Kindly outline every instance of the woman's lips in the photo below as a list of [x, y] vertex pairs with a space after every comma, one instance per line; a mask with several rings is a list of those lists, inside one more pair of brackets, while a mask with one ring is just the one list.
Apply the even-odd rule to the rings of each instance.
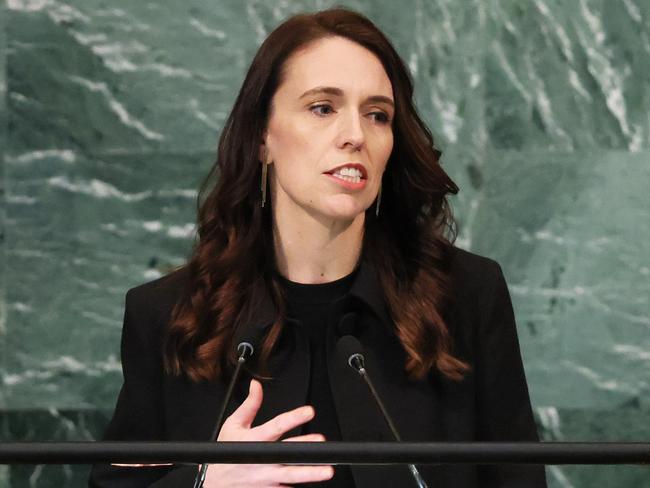
[[353, 182], [347, 181], [334, 175], [329, 173], [325, 173], [324, 175], [343, 187], [350, 190], [360, 190], [364, 188], [366, 184], [367, 180], [361, 178], [359, 182]]
[[365, 167], [361, 163], [348, 162], [331, 169], [326, 173], [333, 174], [338, 170], [344, 168], [352, 168], [356, 169], [361, 172], [361, 177], [367, 179], [368, 173]]

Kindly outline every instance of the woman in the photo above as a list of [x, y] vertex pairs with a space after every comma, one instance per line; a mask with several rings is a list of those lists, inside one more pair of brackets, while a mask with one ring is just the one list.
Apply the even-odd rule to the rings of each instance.
[[[408, 70], [386, 37], [365, 17], [343, 8], [291, 17], [268, 36], [255, 57], [221, 135], [217, 161], [203, 188], [198, 221], [198, 240], [188, 265], [164, 277], [127, 292], [122, 347], [124, 382], [105, 440], [209, 440], [235, 357], [236, 336], [257, 341], [255, 360], [231, 403], [218, 440], [389, 441], [393, 438], [370, 395], [338, 347], [340, 335], [354, 334], [364, 346], [367, 368], [404, 441], [537, 441], [509, 295], [499, 264], [453, 247], [453, 222], [445, 196], [459, 190], [442, 169], [431, 135], [416, 113]], [[209, 465], [205, 488], [236, 486], [281, 486], [320, 482], [321, 486], [370, 487], [412, 486], [406, 466], [351, 466]], [[543, 466], [417, 466], [431, 487], [545, 487]], [[96, 464], [91, 475], [91, 487], [192, 486], [196, 467], [126, 469]]]

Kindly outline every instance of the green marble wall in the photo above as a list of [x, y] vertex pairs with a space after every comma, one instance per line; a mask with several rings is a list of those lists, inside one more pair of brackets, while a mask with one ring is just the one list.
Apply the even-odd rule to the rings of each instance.
[[[0, 146], [4, 155], [0, 162], [0, 440], [89, 440], [102, 435], [120, 385], [119, 338], [124, 294], [129, 287], [153, 279], [184, 260], [192, 240], [196, 189], [213, 161], [219, 132], [252, 56], [267, 33], [291, 13], [335, 5], [329, 1], [266, 2], [246, 1], [9, 0], [0, 5]], [[644, 0], [448, 0], [399, 2], [359, 0], [344, 3], [371, 17], [391, 38], [414, 74], [418, 104], [444, 152], [443, 164], [462, 189], [452, 202], [461, 227], [459, 245], [498, 260], [504, 268], [514, 303], [531, 394], [541, 433], [546, 440], [650, 441], [650, 248], [648, 183], [650, 178], [650, 3]], [[637, 467], [548, 466], [550, 487], [638, 487], [650, 485], [650, 470]], [[0, 466], [0, 486], [84, 486], [85, 466]]]

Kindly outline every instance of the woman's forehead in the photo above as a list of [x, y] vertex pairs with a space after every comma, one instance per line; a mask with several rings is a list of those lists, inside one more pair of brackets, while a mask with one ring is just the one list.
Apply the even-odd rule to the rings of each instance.
[[296, 97], [300, 97], [307, 91], [311, 91], [318, 87], [335, 87], [346, 93], [361, 92], [365, 95], [378, 95], [392, 98], [392, 86], [380, 60], [375, 54], [357, 43], [341, 37], [331, 37], [321, 39], [294, 53], [286, 62], [283, 72], [283, 89]]

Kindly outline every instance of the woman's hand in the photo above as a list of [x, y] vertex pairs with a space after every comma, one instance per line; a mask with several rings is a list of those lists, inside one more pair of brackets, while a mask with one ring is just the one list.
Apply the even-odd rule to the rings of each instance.
[[[204, 484], [205, 488], [245, 487], [268, 488], [281, 487], [298, 483], [316, 482], [330, 479], [334, 473], [333, 466], [300, 466], [272, 464], [255, 465], [235, 464], [211, 464], [208, 468]], [[285, 433], [311, 420], [315, 413], [311, 406], [304, 406], [281, 414], [261, 425], [250, 428], [262, 403], [263, 396], [261, 384], [256, 380], [251, 380], [248, 397], [225, 421], [218, 436], [218, 441], [276, 441]], [[286, 439], [283, 441], [321, 442], [326, 439], [320, 434], [309, 434]]]

